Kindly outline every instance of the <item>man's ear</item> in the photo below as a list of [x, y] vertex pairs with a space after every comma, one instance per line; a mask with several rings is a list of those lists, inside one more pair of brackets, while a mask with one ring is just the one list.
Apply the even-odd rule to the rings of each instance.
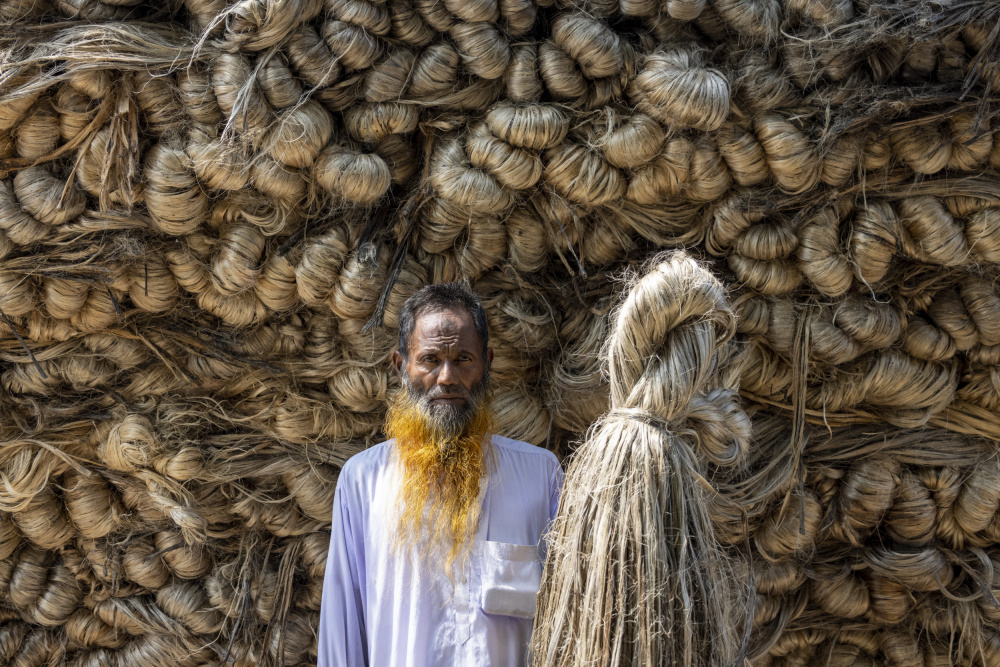
[[395, 350], [392, 355], [392, 363], [398, 374], [402, 373], [403, 356], [399, 350]]
[[486, 351], [486, 355], [487, 367], [491, 366], [494, 356], [494, 352], [492, 347], [488, 347]]

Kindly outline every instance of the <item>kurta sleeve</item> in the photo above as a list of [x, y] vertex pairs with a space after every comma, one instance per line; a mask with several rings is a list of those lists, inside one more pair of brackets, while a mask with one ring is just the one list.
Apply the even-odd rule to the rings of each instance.
[[345, 469], [341, 474], [334, 496], [331, 538], [324, 578], [318, 636], [318, 667], [360, 667], [368, 665], [367, 644], [364, 609], [365, 578], [364, 553], [364, 536], [360, 526], [352, 523], [351, 505], [344, 478]]
[[559, 500], [564, 480], [564, 473], [560, 465], [556, 464], [554, 469], [550, 478], [550, 505], [549, 520], [550, 522], [554, 520], [557, 512]]
[[560, 465], [556, 462], [549, 476], [549, 515], [547, 525], [541, 537], [539, 545], [540, 551], [540, 557], [543, 563], [547, 559], [548, 541], [548, 536], [557, 513], [560, 496], [564, 480], [564, 473]]

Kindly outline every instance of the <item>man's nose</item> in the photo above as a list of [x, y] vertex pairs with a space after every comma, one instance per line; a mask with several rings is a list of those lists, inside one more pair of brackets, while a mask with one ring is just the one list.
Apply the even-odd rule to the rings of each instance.
[[442, 385], [451, 385], [455, 384], [455, 370], [451, 362], [446, 359], [442, 364], [441, 370], [439, 372], [437, 378], [437, 384]]

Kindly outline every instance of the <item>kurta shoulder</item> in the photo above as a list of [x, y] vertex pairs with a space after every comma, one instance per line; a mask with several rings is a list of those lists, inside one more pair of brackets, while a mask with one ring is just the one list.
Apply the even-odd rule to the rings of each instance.
[[388, 462], [394, 440], [387, 440], [353, 455], [342, 467], [338, 478], [355, 479], [368, 477], [381, 471]]
[[538, 457], [547, 464], [558, 466], [560, 465], [557, 457], [549, 450], [524, 442], [498, 435], [494, 435], [492, 441], [495, 446], [508, 450], [509, 452], [527, 456]]

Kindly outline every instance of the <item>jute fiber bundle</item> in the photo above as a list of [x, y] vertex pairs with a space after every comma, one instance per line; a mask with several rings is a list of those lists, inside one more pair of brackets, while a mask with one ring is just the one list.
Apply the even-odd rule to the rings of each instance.
[[[339, 468], [350, 455], [379, 440], [385, 406], [399, 383], [387, 367], [404, 299], [430, 281], [465, 280], [483, 297], [491, 326], [500, 431], [569, 456], [615, 395], [599, 354], [613, 332], [616, 280], [665, 250], [683, 248], [722, 283], [736, 313], [732, 349], [698, 405], [682, 405], [700, 438], [686, 461], [713, 489], [707, 511], [725, 562], [752, 574], [757, 613], [746, 655], [763, 664], [994, 665], [1000, 654], [993, 458], [1000, 435], [1000, 97], [999, 11], [989, 3], [781, 0], [10, 0], [0, 3], [0, 513], [0, 665], [311, 665], [326, 552], [329, 507]], [[742, 406], [752, 416], [753, 446], [733, 447], [727, 424]]]
[[607, 346], [611, 410], [597, 421], [572, 458], [549, 543], [532, 642], [534, 662], [546, 665], [634, 664], [653, 665], [728, 665], [742, 661], [741, 629], [748, 619], [746, 587], [719, 545], [712, 523], [713, 490], [704, 477], [706, 460], [728, 466], [741, 460], [750, 434], [750, 421], [719, 373], [736, 320], [720, 283], [686, 254], [678, 253], [657, 259], [631, 289], [617, 313]]
[[[926, 430], [874, 435], [857, 428], [834, 432], [807, 428], [801, 458], [806, 472], [769, 465], [751, 477], [720, 482], [720, 490], [746, 507], [757, 599], [754, 622], [758, 639], [754, 664], [902, 664], [988, 665], [996, 663], [995, 536], [997, 462], [993, 446], [985, 440], [967, 439], [944, 431]], [[750, 465], [778, 460], [787, 446], [787, 428], [776, 420], [757, 421]]]

